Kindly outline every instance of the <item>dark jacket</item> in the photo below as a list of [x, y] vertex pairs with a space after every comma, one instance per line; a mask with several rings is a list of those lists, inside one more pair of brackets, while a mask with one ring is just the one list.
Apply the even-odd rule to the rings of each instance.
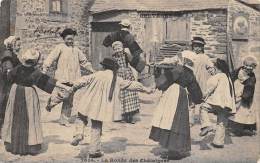
[[[250, 107], [252, 105], [255, 88], [256, 80], [255, 74], [253, 72], [247, 75], [249, 75], [249, 78], [242, 83], [244, 86], [244, 88], [241, 99], [241, 104], [247, 107]], [[238, 79], [238, 74], [242, 67], [239, 68], [232, 73], [231, 76], [233, 82]]]
[[16, 55], [11, 51], [9, 50], [5, 50], [0, 60], [0, 64], [1, 68], [0, 75], [0, 129], [3, 122], [5, 114], [6, 106], [8, 99], [9, 93], [11, 88], [11, 84], [7, 81], [7, 72], [13, 70], [13, 68], [20, 64], [20, 62]]
[[141, 70], [145, 67], [141, 66], [141, 68], [138, 68], [138, 64], [140, 61], [140, 55], [143, 51], [135, 40], [133, 35], [128, 31], [122, 30], [121, 30], [113, 33], [112, 33], [105, 37], [104, 42], [103, 40], [103, 45], [106, 47], [112, 46], [113, 42], [118, 41], [122, 42], [124, 48], [129, 48], [130, 51], [133, 58], [130, 62], [130, 65], [134, 67], [138, 72], [143, 71]]
[[162, 88], [158, 88], [162, 90], [167, 90], [172, 84], [176, 83], [183, 87], [183, 88], [187, 88], [189, 95], [190, 100], [196, 104], [198, 104], [202, 102], [202, 92], [197, 81], [195, 75], [194, 77], [193, 71], [186, 67], [181, 65], [177, 65], [170, 68], [165, 68], [164, 70], [164, 74], [156, 75], [155, 74], [156, 81], [160, 81], [157, 79], [162, 78], [160, 86]]

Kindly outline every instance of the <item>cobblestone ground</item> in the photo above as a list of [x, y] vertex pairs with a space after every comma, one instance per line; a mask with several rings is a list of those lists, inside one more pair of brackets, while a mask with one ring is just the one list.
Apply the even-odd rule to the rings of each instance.
[[[89, 142], [89, 126], [85, 134], [85, 139], [80, 145], [75, 147], [70, 145], [74, 130], [74, 126], [68, 127], [62, 127], [57, 122], [60, 112], [58, 108], [49, 113], [44, 110], [44, 106], [47, 98], [46, 94], [39, 92], [42, 104], [42, 121], [44, 137], [44, 141], [42, 153], [36, 156], [16, 156], [5, 152], [3, 142], [0, 142], [0, 162], [71, 162], [122, 162], [162, 162], [167, 160], [161, 160], [159, 155], [163, 150], [158, 145], [158, 144], [148, 139], [150, 128], [150, 124], [153, 111], [158, 99], [158, 94], [148, 95], [141, 94], [140, 97], [142, 101], [142, 109], [140, 112], [139, 120], [136, 124], [114, 123], [105, 124], [102, 137], [103, 148], [105, 155], [100, 159], [96, 159], [90, 160], [82, 158], [85, 154], [88, 148]], [[232, 137], [232, 144], [226, 145], [224, 149], [215, 149], [210, 146], [204, 145], [211, 140], [211, 136], [202, 140], [198, 135], [199, 125], [196, 125], [191, 128], [192, 140], [192, 147], [191, 156], [177, 161], [168, 161], [171, 162], [194, 163], [242, 163], [256, 163], [258, 153], [257, 148], [257, 136], [249, 137]]]

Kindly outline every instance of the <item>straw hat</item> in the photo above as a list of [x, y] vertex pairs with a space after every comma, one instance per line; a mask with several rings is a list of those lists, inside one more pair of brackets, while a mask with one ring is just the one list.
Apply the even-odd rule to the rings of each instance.
[[123, 26], [128, 27], [132, 24], [131, 23], [128, 19], [124, 19], [120, 21], [122, 22], [118, 23]]

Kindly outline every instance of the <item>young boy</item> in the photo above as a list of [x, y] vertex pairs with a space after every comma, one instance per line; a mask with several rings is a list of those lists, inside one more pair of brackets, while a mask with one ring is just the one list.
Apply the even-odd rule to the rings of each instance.
[[81, 88], [86, 87], [82, 96], [80, 100], [78, 110], [79, 114], [79, 118], [84, 122], [84, 125], [87, 125], [87, 118], [91, 119], [91, 138], [89, 156], [93, 158], [100, 157], [104, 154], [101, 151], [101, 136], [102, 126], [103, 122], [111, 122], [117, 120], [122, 113], [122, 106], [117, 104], [120, 104], [119, 99], [120, 90], [125, 89], [129, 90], [142, 91], [149, 93], [152, 93], [152, 90], [143, 86], [140, 82], [123, 80], [122, 78], [117, 76], [117, 71], [119, 67], [117, 61], [113, 58], [105, 58], [100, 64], [103, 66], [104, 70], [95, 73], [87, 76], [84, 76], [75, 82], [74, 81], [73, 86], [70, 92], [72, 93]]
[[[81, 77], [81, 72], [80, 67], [82, 67], [91, 72], [95, 71], [92, 68], [91, 64], [80, 49], [74, 45], [74, 38], [76, 34], [77, 36], [77, 32], [72, 29], [68, 28], [67, 28], [59, 35], [63, 38], [64, 42], [56, 46], [53, 51], [52, 51], [44, 62], [43, 67], [43, 72], [45, 72], [51, 67], [52, 63], [56, 61], [57, 63], [57, 68], [55, 72], [55, 78], [63, 83], [68, 83], [78, 79]], [[69, 97], [64, 100], [62, 106], [60, 119], [60, 123], [61, 125], [68, 126], [69, 120], [71, 113], [73, 105], [73, 95], [72, 93]], [[61, 90], [55, 89], [57, 90], [53, 92], [58, 92]], [[51, 101], [50, 99], [49, 102]]]

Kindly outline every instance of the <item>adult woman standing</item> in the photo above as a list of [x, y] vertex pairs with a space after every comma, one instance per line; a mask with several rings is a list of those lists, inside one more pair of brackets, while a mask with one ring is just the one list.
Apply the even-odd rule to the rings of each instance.
[[[176, 56], [171, 59], [173, 64], [169, 65], [162, 62], [159, 69], [156, 69], [155, 80], [156, 78], [156, 87], [164, 92], [163, 93], [160, 99], [159, 103], [156, 108], [152, 122], [152, 127], [149, 138], [159, 143], [164, 148], [168, 149], [168, 154], [166, 157], [169, 159], [180, 159], [184, 157], [188, 156], [191, 149], [190, 133], [189, 118], [189, 113], [188, 108], [189, 104], [188, 97], [188, 92], [190, 100], [196, 104], [201, 103], [202, 93], [200, 88], [192, 71], [187, 67], [185, 62], [180, 64], [179, 60], [183, 57]], [[162, 68], [161, 73], [157, 72]]]
[[7, 82], [7, 74], [15, 67], [20, 64], [20, 62], [17, 56], [18, 53], [20, 49], [20, 38], [18, 37], [13, 36], [9, 36], [4, 42], [6, 49], [3, 54], [1, 58], [1, 76], [0, 95], [0, 134], [3, 123], [5, 114], [6, 105], [11, 87], [10, 83]]
[[48, 93], [52, 93], [53, 89], [57, 87], [68, 90], [69, 88], [46, 75], [41, 72], [36, 68], [40, 55], [37, 51], [33, 49], [29, 49], [19, 57], [22, 63], [14, 68], [7, 76], [8, 81], [12, 85], [6, 107], [6, 110], [2, 134], [4, 143], [7, 151], [16, 154], [25, 155], [30, 154], [34, 155], [39, 153], [41, 149], [41, 145], [43, 142], [42, 129], [40, 121], [40, 109], [39, 98], [35, 87], [37, 87]]
[[[137, 91], [127, 90], [121, 90], [120, 93], [121, 104], [123, 111], [124, 120], [128, 123], [134, 123], [133, 120], [133, 116], [137, 113], [138, 113], [140, 108], [140, 104], [138, 95]], [[118, 41], [117, 41], [112, 44], [112, 47], [114, 51], [113, 57], [117, 62], [119, 65], [119, 67], [117, 75], [125, 80], [134, 81], [135, 79], [132, 71], [130, 67], [129, 66], [129, 62], [128, 58], [127, 53], [124, 52], [123, 46], [122, 42]]]
[[233, 123], [232, 127], [234, 134], [241, 135], [242, 135], [246, 134], [246, 130], [250, 132], [247, 134], [253, 134], [253, 130], [255, 130], [256, 126], [256, 117], [255, 110], [252, 106], [253, 99], [254, 95], [256, 80], [255, 74], [254, 74], [253, 70], [256, 68], [257, 64], [257, 59], [253, 56], [246, 56], [243, 60], [243, 66], [239, 68], [232, 73], [232, 78], [234, 82], [236, 101], [237, 112], [234, 116], [230, 118]]

